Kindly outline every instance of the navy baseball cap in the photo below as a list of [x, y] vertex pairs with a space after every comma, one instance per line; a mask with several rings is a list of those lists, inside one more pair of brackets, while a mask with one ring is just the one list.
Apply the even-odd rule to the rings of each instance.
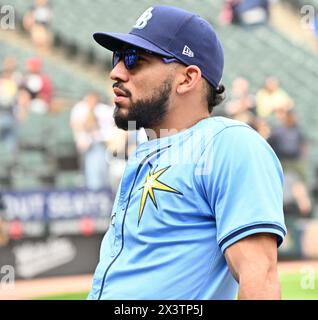
[[205, 20], [199, 16], [179, 8], [168, 6], [154, 6], [147, 9], [136, 22], [131, 31], [127, 34], [106, 32], [108, 33], [100, 32], [94, 33], [93, 37], [98, 44], [112, 51], [118, 50], [126, 44], [131, 45], [138, 48], [145, 49], [165, 57], [173, 57], [186, 65], [195, 65], [199, 67], [204, 78], [215, 88], [219, 85], [222, 77], [224, 62], [224, 55], [222, 46], [212, 26]]

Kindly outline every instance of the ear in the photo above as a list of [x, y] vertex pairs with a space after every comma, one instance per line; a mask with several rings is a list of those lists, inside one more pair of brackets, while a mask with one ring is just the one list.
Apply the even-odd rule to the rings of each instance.
[[180, 72], [182, 73], [177, 88], [177, 93], [180, 94], [184, 94], [192, 90], [196, 87], [200, 80], [202, 76], [200, 68], [194, 65], [191, 65], [186, 67]]

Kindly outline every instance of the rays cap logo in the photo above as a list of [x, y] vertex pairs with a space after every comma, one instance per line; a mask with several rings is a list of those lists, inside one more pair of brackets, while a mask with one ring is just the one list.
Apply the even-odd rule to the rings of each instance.
[[132, 27], [138, 29], [142, 29], [146, 26], [148, 22], [152, 17], [153, 6], [152, 8], [147, 9], [140, 17], [136, 22], [134, 26]]
[[222, 46], [212, 26], [204, 19], [197, 15], [182, 9], [170, 6], [153, 6], [145, 11], [136, 22], [133, 28], [128, 34], [108, 32], [100, 32], [94, 33], [93, 37], [97, 43], [111, 51], [117, 50], [128, 44], [135, 47], [148, 50], [152, 52], [166, 57], [175, 58], [186, 65], [195, 65], [199, 67], [204, 78], [215, 88], [219, 85], [222, 77], [224, 65], [224, 55]]

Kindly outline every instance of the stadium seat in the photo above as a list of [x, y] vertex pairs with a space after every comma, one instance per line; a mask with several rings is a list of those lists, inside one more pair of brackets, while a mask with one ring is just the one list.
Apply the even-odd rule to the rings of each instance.
[[68, 172], [60, 172], [56, 177], [55, 184], [56, 182], [56, 187], [61, 189], [76, 188], [80, 188], [85, 186], [85, 181], [83, 175], [78, 171], [70, 171]]

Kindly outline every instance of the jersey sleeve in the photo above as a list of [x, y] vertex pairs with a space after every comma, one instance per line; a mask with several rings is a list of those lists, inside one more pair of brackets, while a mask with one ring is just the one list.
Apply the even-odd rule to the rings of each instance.
[[206, 170], [202, 176], [203, 188], [215, 219], [217, 230], [217, 241], [223, 253], [229, 246], [243, 238], [256, 233], [272, 233], [276, 235], [278, 247], [282, 242], [286, 233], [283, 210], [283, 173], [279, 160], [267, 142], [254, 130], [246, 126], [233, 126], [224, 129], [214, 136], [205, 153], [204, 158], [205, 165], [209, 166], [211, 170]]

